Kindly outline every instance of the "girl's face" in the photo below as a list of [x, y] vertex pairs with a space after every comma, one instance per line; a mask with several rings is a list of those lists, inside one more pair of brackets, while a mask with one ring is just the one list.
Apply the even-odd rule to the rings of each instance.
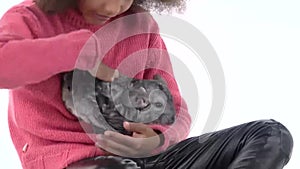
[[91, 24], [98, 25], [104, 24], [107, 21], [111, 18], [116, 16], [128, 10], [131, 6], [134, 0], [78, 0], [78, 7], [86, 21]]

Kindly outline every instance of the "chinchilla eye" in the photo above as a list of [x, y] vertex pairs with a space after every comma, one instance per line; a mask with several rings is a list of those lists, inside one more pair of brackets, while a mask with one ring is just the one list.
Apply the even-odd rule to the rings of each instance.
[[139, 80], [133, 79], [132, 79], [129, 84], [130, 87], [134, 87], [138, 81]]
[[155, 102], [157, 103], [154, 103], [156, 107], [160, 108], [164, 105], [163, 104], [159, 102]]

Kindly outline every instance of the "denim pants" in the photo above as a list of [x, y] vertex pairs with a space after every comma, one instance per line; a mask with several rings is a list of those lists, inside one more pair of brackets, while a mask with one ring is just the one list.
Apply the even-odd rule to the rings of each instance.
[[291, 135], [287, 128], [280, 123], [272, 119], [270, 120], [264, 120], [254, 121], [214, 132], [204, 134], [200, 136], [189, 138], [176, 144], [160, 154], [151, 157], [143, 158], [101, 157], [97, 157], [80, 161], [71, 165], [68, 169], [138, 169], [282, 169], [288, 162], [291, 156], [293, 147], [293, 140]]

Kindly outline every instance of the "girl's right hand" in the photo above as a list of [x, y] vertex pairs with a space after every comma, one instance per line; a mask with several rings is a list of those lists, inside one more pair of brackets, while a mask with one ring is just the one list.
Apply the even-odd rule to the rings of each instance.
[[114, 79], [119, 77], [119, 73], [118, 70], [113, 69], [104, 64], [104, 63], [99, 62], [97, 63], [96, 63], [93, 69], [87, 71], [91, 74], [91, 75], [101, 80], [109, 82], [112, 82]]

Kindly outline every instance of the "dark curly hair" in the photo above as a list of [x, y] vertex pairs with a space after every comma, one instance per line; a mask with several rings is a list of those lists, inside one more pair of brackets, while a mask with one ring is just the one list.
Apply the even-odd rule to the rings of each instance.
[[[186, 5], [186, 1], [188, 0], [134, 0], [133, 6], [134, 5], [136, 5], [141, 7], [148, 11], [150, 11], [160, 13], [165, 12], [170, 13], [174, 11], [180, 13], [184, 12]], [[34, 0], [38, 7], [44, 11], [44, 12], [53, 14], [56, 13], [63, 12], [68, 9], [71, 8], [76, 8], [77, 6], [77, 0]]]

